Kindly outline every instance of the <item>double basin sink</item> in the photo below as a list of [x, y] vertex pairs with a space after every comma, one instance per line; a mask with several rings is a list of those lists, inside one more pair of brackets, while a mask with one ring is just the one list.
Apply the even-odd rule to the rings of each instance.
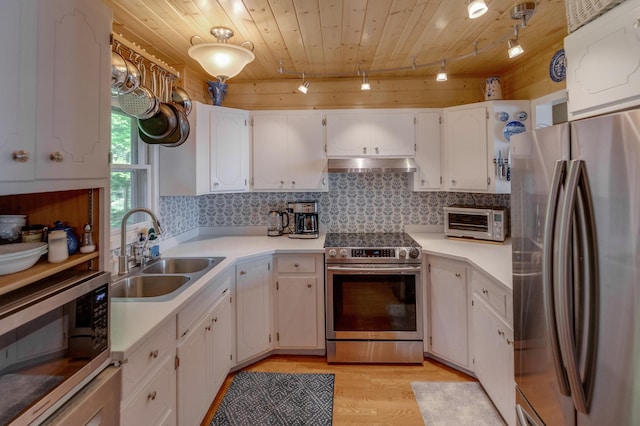
[[164, 301], [171, 300], [212, 269], [225, 259], [224, 257], [193, 257], [189, 258], [158, 258], [139, 270], [131, 273], [123, 278], [113, 283], [111, 287], [111, 297], [116, 301]]

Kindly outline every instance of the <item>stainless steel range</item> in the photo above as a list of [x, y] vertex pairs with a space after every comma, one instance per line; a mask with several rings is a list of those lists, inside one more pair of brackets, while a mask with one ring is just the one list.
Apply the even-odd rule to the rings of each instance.
[[325, 242], [326, 284], [326, 330], [328, 362], [345, 363], [423, 363], [423, 325], [421, 272], [422, 258], [421, 247], [406, 233], [328, 233]]

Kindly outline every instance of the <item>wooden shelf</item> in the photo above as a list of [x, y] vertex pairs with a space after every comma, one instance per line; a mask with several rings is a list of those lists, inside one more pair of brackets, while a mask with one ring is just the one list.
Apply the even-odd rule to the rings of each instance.
[[95, 252], [83, 254], [81, 253], [71, 255], [68, 259], [60, 263], [49, 263], [46, 259], [46, 255], [32, 267], [28, 269], [14, 273], [0, 276], [0, 295], [4, 294], [47, 277], [56, 273], [66, 270], [95, 258], [99, 258], [99, 251], [93, 251]]

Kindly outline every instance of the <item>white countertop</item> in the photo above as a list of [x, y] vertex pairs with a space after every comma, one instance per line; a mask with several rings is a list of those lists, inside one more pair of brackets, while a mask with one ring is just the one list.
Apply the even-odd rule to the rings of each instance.
[[[222, 256], [226, 259], [195, 282], [172, 300], [159, 302], [135, 302], [111, 301], [111, 340], [112, 358], [116, 361], [123, 361], [156, 330], [174, 315], [212, 280], [234, 266], [236, 262], [263, 255], [282, 254], [311, 254], [324, 253], [324, 234], [317, 239], [291, 239], [284, 236], [277, 237], [259, 236], [225, 236], [221, 237], [201, 236], [164, 250], [162, 257]], [[424, 253], [443, 256], [459, 260], [464, 260], [484, 271], [511, 289], [512, 285], [511, 270], [511, 244], [495, 244], [469, 241], [449, 240], [440, 233], [410, 232], [411, 236], [422, 246]]]

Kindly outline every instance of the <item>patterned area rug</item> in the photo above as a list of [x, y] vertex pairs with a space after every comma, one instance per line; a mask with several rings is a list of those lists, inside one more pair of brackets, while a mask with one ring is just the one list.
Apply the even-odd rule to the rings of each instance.
[[231, 425], [236, 426], [280, 425], [310, 425], [314, 426], [331, 425], [332, 421], [334, 378], [334, 374], [295, 374], [252, 372], [239, 372], [234, 378], [217, 411], [211, 424], [213, 426]]
[[501, 426], [505, 424], [479, 383], [475, 382], [412, 382], [411, 385], [419, 406], [425, 425], [430, 426], [461, 426], [465, 425], [482, 426]]

